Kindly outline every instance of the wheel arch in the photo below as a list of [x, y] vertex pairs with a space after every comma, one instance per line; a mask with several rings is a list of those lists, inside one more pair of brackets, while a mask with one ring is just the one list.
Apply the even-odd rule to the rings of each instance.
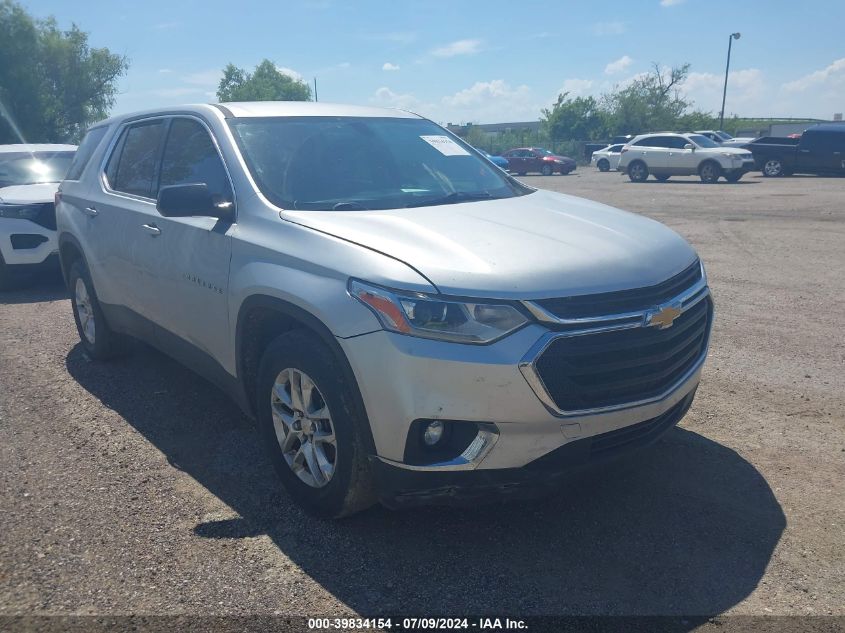
[[88, 268], [87, 261], [85, 257], [83, 248], [77, 239], [69, 233], [64, 232], [59, 235], [58, 241], [59, 245], [59, 257], [61, 270], [64, 281], [67, 285], [69, 272], [73, 263], [78, 260], [82, 260], [84, 266]]
[[[350, 386], [360, 419], [368, 419], [356, 377], [345, 353], [328, 327], [318, 318], [308, 311], [281, 298], [263, 294], [255, 294], [246, 298], [239, 307], [236, 324], [235, 349], [238, 378], [247, 400], [250, 412], [255, 417], [255, 395], [258, 370], [264, 350], [273, 339], [286, 332], [299, 329], [304, 329], [314, 334], [325, 344], [337, 361], [344, 378]], [[375, 444], [370, 427], [367, 423], [362, 430], [371, 454], [375, 454]]]

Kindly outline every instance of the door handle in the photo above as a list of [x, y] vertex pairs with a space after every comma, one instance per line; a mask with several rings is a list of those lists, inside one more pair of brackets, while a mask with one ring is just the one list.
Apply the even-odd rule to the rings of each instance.
[[153, 237], [160, 235], [162, 231], [158, 227], [153, 224], [145, 224], [141, 227]]
[[98, 211], [93, 207], [87, 207], [83, 209], [83, 213], [84, 213], [90, 217], [95, 217], [98, 215]]

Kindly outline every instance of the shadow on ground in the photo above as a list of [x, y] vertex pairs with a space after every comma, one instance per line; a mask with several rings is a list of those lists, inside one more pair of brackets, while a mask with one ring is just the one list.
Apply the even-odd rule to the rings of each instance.
[[785, 516], [763, 476], [735, 452], [696, 433], [675, 428], [660, 443], [633, 458], [571, 480], [559, 495], [545, 500], [461, 510], [434, 507], [394, 513], [378, 507], [337, 524], [309, 518], [288, 500], [259, 446], [252, 425], [221, 392], [176, 363], [145, 347], [127, 359], [107, 364], [86, 362], [78, 344], [67, 356], [67, 368], [77, 382], [119, 414], [180, 468], [231, 507], [241, 518], [196, 525], [194, 531], [201, 538], [236, 539], [267, 533], [279, 549], [339, 600], [365, 615], [393, 612], [421, 614], [718, 614], [743, 600], [758, 585], [785, 526]]
[[0, 290], [0, 304], [16, 304], [35, 303], [65, 299], [69, 296], [62, 277], [58, 271], [42, 272], [14, 280], [11, 288], [4, 290]]

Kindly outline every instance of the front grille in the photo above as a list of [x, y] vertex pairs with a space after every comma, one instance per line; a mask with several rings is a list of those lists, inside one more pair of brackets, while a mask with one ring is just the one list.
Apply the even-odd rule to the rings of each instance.
[[675, 320], [672, 326], [663, 330], [653, 327], [639, 327], [615, 331], [556, 338], [544, 351], [535, 363], [537, 373], [555, 404], [561, 411], [573, 411], [614, 406], [656, 397], [668, 390], [701, 359], [705, 351], [712, 313], [712, 302], [708, 296], [691, 307]]
[[570, 297], [536, 300], [535, 303], [558, 318], [568, 319], [594, 317], [640, 311], [669, 301], [701, 280], [702, 274], [700, 262], [696, 261], [680, 273], [659, 284], [642, 288], [627, 290]]

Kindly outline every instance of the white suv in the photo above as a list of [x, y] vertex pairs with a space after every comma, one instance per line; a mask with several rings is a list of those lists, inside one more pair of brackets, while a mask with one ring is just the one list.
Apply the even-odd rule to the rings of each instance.
[[617, 170], [626, 173], [633, 182], [645, 182], [650, 174], [660, 181], [667, 181], [671, 176], [688, 175], [699, 175], [703, 183], [716, 183], [721, 176], [731, 183], [739, 181], [742, 175], [754, 168], [753, 155], [746, 150], [724, 147], [702, 135], [673, 133], [666, 132], [640, 135], [631, 140], [623, 149]]
[[305, 507], [322, 515], [340, 516], [379, 500], [393, 506], [511, 494], [521, 497], [564, 481], [571, 467], [608, 458], [655, 441], [681, 419], [693, 401], [707, 350], [713, 308], [701, 262], [690, 245], [663, 224], [590, 201], [524, 186], [448, 131], [417, 115], [395, 110], [301, 102], [265, 102], [173, 107], [109, 119], [88, 132], [96, 147], [84, 170], [61, 184], [57, 211], [61, 260], [82, 345], [90, 357], [101, 360], [120, 352], [125, 335], [141, 338], [182, 361], [226, 390], [258, 423], [261, 439], [288, 492]]
[[0, 145], [0, 289], [9, 288], [36, 271], [53, 266], [58, 269], [54, 197], [59, 183], [67, 171], [77, 148], [73, 145], [33, 144]]

